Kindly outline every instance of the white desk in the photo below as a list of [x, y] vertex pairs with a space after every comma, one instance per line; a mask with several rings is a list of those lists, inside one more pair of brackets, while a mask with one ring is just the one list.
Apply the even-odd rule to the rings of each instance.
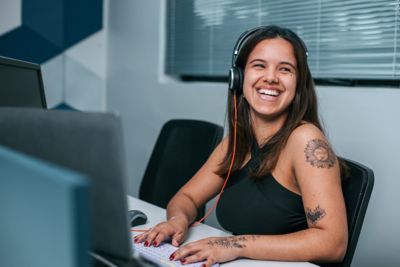
[[[137, 209], [142, 211], [146, 214], [149, 222], [136, 228], [140, 229], [147, 229], [155, 225], [160, 222], [165, 221], [166, 217], [166, 213], [164, 209], [130, 196], [128, 196], [128, 205], [129, 209]], [[306, 262], [291, 262], [269, 261], [263, 261], [244, 259], [239, 259], [234, 261], [226, 263], [221, 264], [221, 266], [226, 267], [244, 267], [248, 266], [261, 267], [261, 266], [266, 267], [311, 267], [316, 265]], [[204, 224], [202, 224], [190, 229], [188, 235], [186, 242], [189, 242], [212, 236], [215, 237], [229, 236], [230, 234]]]

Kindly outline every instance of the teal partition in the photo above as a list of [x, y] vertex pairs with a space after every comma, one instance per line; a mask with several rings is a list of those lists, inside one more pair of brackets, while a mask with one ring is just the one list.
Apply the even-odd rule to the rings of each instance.
[[88, 207], [88, 191], [89, 187], [87, 179], [82, 175], [45, 162], [4, 147], [0, 146], [0, 242], [1, 266], [14, 267], [28, 266], [33, 267], [85, 267], [89, 266], [88, 250], [89, 246]]

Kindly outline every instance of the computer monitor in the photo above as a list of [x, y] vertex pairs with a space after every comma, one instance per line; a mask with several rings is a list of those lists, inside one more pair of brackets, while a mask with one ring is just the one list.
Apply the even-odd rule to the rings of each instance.
[[47, 107], [46, 102], [41, 71], [40, 65], [5, 57], [0, 57], [0, 106], [15, 107], [28, 107], [45, 108]]
[[89, 267], [88, 244], [89, 240], [88, 217], [88, 180], [82, 175], [59, 167], [4, 147], [0, 146], [0, 236], [0, 266], [15, 267], [27, 266], [34, 267]]
[[127, 208], [125, 157], [123, 142], [121, 117], [108, 113], [93, 113], [59, 110], [49, 110], [26, 108], [10, 108], [0, 107], [0, 143], [12, 148], [67, 168], [86, 174], [90, 178], [91, 186], [90, 209], [92, 237], [92, 250], [97, 254], [125, 260], [129, 260], [132, 256], [132, 241], [129, 230]]

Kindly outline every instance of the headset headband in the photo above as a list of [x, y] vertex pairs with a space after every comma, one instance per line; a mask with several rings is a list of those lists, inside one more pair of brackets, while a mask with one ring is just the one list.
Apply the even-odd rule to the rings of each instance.
[[[244, 44], [248, 39], [248, 37], [252, 35], [255, 32], [261, 29], [268, 27], [269, 26], [259, 26], [252, 29], [247, 30], [240, 35], [234, 47], [232, 59], [232, 67], [236, 67], [236, 61], [239, 54], [240, 56], [240, 52]], [[299, 41], [305, 51], [306, 56], [308, 57], [308, 51], [306, 46], [302, 39], [296, 35], [295, 35]]]
[[243, 45], [250, 35], [251, 35], [255, 32], [260, 29], [265, 28], [265, 26], [260, 26], [249, 30], [247, 30], [240, 35], [234, 47], [233, 55], [232, 60], [232, 67], [236, 67], [236, 60], [238, 56], [240, 53], [240, 51], [243, 46]]

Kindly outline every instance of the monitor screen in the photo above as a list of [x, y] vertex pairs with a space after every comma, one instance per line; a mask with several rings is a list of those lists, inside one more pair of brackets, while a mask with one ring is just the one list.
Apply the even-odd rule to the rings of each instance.
[[0, 57], [0, 106], [17, 107], [29, 107], [46, 108], [46, 103], [41, 72], [40, 65], [4, 57]]
[[89, 192], [88, 181], [85, 176], [43, 161], [10, 149], [0, 146], [0, 207], [1, 211], [0, 228], [0, 244], [1, 266], [14, 267], [26, 266], [35, 267], [51, 266], [64, 267], [89, 267], [90, 261], [87, 251], [89, 247], [89, 221], [88, 214]]

